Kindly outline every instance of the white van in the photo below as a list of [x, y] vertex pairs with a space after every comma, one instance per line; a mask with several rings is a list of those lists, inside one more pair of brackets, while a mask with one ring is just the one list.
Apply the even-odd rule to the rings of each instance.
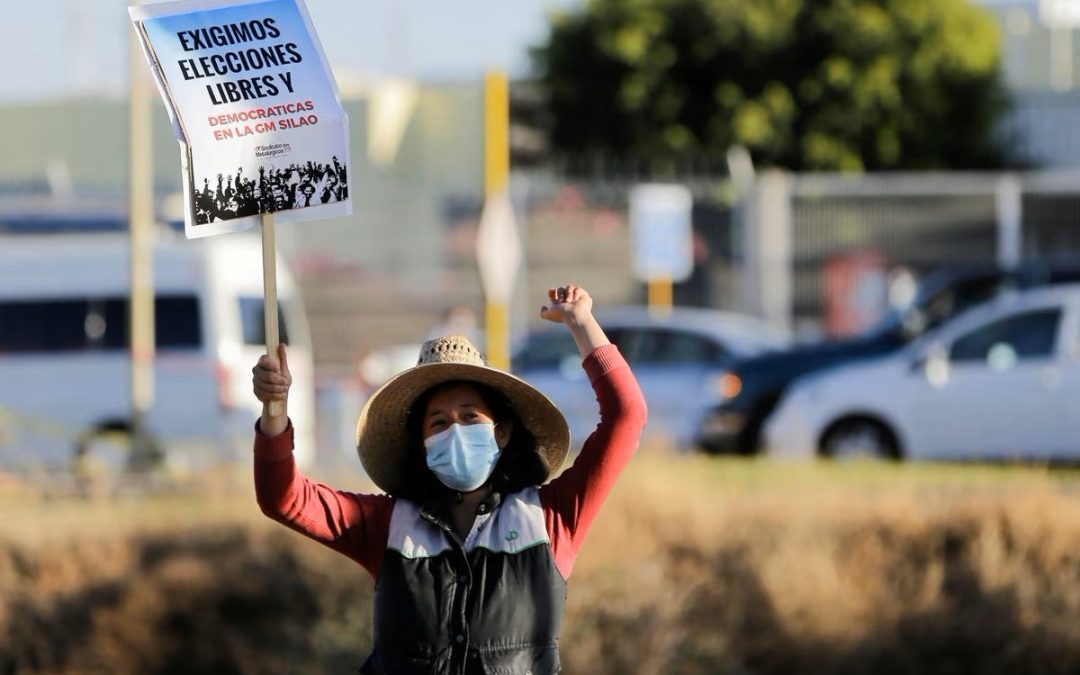
[[[94, 442], [131, 429], [130, 364], [128, 347], [129, 239], [125, 232], [0, 235], [0, 471], [47, 472], [70, 470], [77, 451], [110, 444]], [[155, 245], [154, 264], [156, 351], [154, 363], [155, 398], [145, 424], [172, 467], [199, 469], [246, 459], [251, 453], [254, 423], [262, 408], [252, 393], [251, 369], [264, 349], [261, 243], [257, 234], [241, 233], [188, 241], [165, 232]], [[289, 363], [295, 379], [288, 410], [297, 427], [297, 459], [305, 464], [313, 458], [314, 418], [313, 368], [307, 322], [287, 268], [277, 266], [282, 341], [289, 345]]]

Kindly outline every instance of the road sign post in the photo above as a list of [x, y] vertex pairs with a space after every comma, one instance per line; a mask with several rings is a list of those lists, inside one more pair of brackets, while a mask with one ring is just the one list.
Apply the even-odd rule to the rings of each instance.
[[509, 301], [521, 259], [521, 248], [509, 194], [509, 85], [504, 73], [495, 72], [486, 74], [484, 84], [485, 173], [485, 206], [477, 234], [477, 258], [486, 301], [485, 323], [487, 359], [491, 365], [506, 370], [510, 368]]
[[477, 258], [483, 290], [487, 302], [486, 321], [486, 345], [487, 357], [492, 366], [509, 370], [509, 302], [523, 257], [522, 248], [509, 192], [505, 190], [488, 200], [483, 212], [477, 234]]

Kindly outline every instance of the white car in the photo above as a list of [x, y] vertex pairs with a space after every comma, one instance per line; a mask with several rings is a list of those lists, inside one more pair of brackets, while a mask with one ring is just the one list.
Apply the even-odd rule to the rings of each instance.
[[[668, 316], [655, 318], [643, 307], [624, 307], [600, 312], [597, 318], [612, 342], [618, 346], [632, 368], [646, 399], [649, 413], [645, 434], [671, 440], [680, 448], [689, 448], [701, 442], [698, 436], [703, 414], [721, 399], [725, 375], [734, 359], [786, 346], [788, 337], [759, 319], [739, 314], [702, 309], [676, 308]], [[572, 337], [562, 326], [549, 326], [531, 332], [514, 351], [511, 365], [514, 372], [537, 387], [557, 405], [567, 418], [576, 449], [592, 431], [599, 420], [598, 403], [581, 367], [581, 357]]]
[[1008, 294], [970, 310], [896, 354], [819, 373], [795, 382], [765, 425], [766, 452], [773, 457], [837, 457], [866, 456], [913, 459], [1019, 459], [1044, 461], [1080, 459], [1080, 284], [1072, 284]]

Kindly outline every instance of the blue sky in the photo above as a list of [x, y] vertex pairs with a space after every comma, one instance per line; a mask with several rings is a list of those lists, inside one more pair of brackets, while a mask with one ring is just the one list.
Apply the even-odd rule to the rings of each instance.
[[[487, 69], [502, 68], [517, 76], [527, 72], [526, 48], [544, 38], [548, 12], [581, 5], [585, 0], [305, 0], [331, 64], [338, 69], [380, 74], [399, 74], [439, 80], [477, 78]], [[128, 24], [126, 0], [37, 0], [23, 2], [0, 23], [0, 58], [9, 65], [0, 81], [0, 102], [31, 101], [94, 92], [122, 93], [126, 80]]]

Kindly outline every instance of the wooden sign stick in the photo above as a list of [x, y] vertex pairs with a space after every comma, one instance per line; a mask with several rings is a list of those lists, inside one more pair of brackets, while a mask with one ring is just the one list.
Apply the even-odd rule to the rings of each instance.
[[[264, 298], [264, 328], [267, 354], [272, 364], [279, 364], [278, 356], [279, 334], [278, 304], [276, 282], [276, 236], [274, 214], [265, 212], [262, 216], [262, 243]], [[264, 411], [271, 416], [278, 416], [284, 413], [284, 403], [279, 400], [264, 404]]]

